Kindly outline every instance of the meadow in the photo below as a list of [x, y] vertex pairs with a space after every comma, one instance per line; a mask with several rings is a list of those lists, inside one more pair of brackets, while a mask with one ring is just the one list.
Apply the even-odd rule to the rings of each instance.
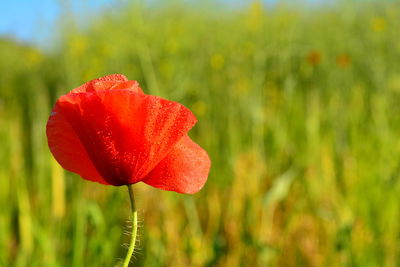
[[121, 73], [139, 82], [145, 92], [180, 102], [192, 110], [199, 120], [189, 135], [209, 152], [212, 163], [209, 179], [202, 191], [192, 196], [158, 190], [141, 183], [134, 186], [140, 222], [138, 246], [133, 266], [400, 266], [400, 74], [400, 7], [394, 2], [340, 3], [327, 7], [290, 5], [264, 6], [256, 0], [241, 8], [225, 7], [214, 4], [184, 4], [179, 2], [148, 7], [138, 4], [123, 6], [89, 17], [83, 25], [66, 12], [60, 22], [58, 34], [45, 49], [19, 43], [4, 37], [0, 42], [0, 266], [115, 266], [125, 254], [128, 237], [129, 200], [126, 188], [100, 185], [86, 181], [62, 169], [49, 152], [44, 127], [56, 99], [86, 81], [112, 73]]

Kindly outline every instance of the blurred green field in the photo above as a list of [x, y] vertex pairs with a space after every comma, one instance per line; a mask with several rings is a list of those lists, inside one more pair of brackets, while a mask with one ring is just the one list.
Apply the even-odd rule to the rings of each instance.
[[59, 35], [45, 51], [2, 38], [0, 44], [0, 266], [115, 266], [124, 255], [129, 236], [122, 234], [128, 229], [129, 205], [127, 189], [91, 183], [61, 169], [52, 157], [46, 144], [45, 125], [56, 98], [88, 80], [112, 73], [121, 73], [132, 79], [138, 80], [145, 92], [183, 103], [195, 113], [200, 121], [191, 132], [191, 137], [209, 152], [213, 164], [209, 179], [203, 190], [193, 196], [161, 191], [143, 184], [134, 185], [140, 218], [139, 241], [133, 266], [400, 266], [400, 6], [394, 2], [340, 4], [327, 8], [280, 5], [272, 8], [255, 1], [240, 9], [209, 5], [162, 4], [147, 8], [137, 4], [93, 16], [83, 28], [66, 13], [59, 26]]

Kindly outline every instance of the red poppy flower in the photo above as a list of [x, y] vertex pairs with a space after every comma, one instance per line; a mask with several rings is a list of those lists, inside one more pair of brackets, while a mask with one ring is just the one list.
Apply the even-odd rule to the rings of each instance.
[[322, 58], [321, 54], [317, 51], [311, 51], [307, 56], [307, 60], [310, 65], [315, 66], [319, 65], [319, 62], [320, 64]]
[[113, 186], [133, 184], [141, 181], [157, 188], [182, 193], [194, 193], [200, 190], [207, 179], [210, 167], [210, 161], [206, 152], [189, 138], [187, 133], [195, 124], [197, 120], [190, 110], [178, 103], [155, 96], [144, 94], [136, 81], [128, 81], [124, 75], [115, 74], [93, 80], [75, 89], [58, 99], [49, 118], [47, 125], [47, 132], [48, 144], [53, 155], [60, 165], [70, 171], [78, 174], [85, 179]]

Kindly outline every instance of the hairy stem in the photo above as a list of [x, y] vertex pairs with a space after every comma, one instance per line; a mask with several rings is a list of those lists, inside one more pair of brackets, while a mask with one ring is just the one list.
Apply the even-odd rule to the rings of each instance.
[[131, 216], [132, 216], [131, 234], [131, 238], [127, 254], [124, 260], [123, 267], [128, 267], [133, 253], [135, 248], [136, 239], [137, 233], [137, 212], [134, 198], [133, 189], [131, 184], [130, 184], [128, 185], [127, 185], [129, 193], [130, 200], [132, 212]]

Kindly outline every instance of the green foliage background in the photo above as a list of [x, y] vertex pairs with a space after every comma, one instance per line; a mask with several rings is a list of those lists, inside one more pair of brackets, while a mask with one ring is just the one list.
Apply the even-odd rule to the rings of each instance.
[[51, 53], [2, 38], [0, 47], [0, 266], [114, 266], [127, 250], [120, 245], [128, 242], [129, 236], [123, 235], [129, 213], [128, 193], [125, 187], [108, 187], [82, 180], [76, 175], [63, 171], [51, 156], [46, 143], [45, 125], [56, 98], [86, 81], [112, 73], [121, 73], [140, 82], [145, 92], [183, 103], [195, 113], [199, 121], [190, 136], [209, 152], [213, 164], [209, 179], [203, 190], [192, 196], [161, 191], [139, 183], [134, 187], [141, 222], [139, 243], [133, 266], [399, 266], [400, 262], [400, 160], [400, 7], [393, 2], [341, 4], [323, 8], [280, 5], [274, 8], [264, 6], [256, 1], [238, 9], [202, 5], [166, 4], [149, 7], [131, 4], [91, 18], [89, 24], [81, 27], [66, 13]]

